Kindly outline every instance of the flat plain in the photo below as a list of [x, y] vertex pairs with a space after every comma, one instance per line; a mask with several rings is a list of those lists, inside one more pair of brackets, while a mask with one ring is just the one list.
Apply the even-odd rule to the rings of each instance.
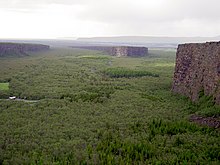
[[9, 88], [9, 83], [8, 82], [6, 83], [0, 83], [0, 90], [8, 90]]
[[[220, 115], [220, 106], [212, 105], [209, 98], [202, 96], [198, 103], [193, 103], [183, 96], [173, 94], [171, 90], [175, 61], [175, 51], [155, 50], [150, 50], [148, 57], [134, 58], [127, 57], [119, 58], [106, 55], [101, 52], [78, 49], [56, 48], [45, 52], [32, 54], [26, 57], [0, 58], [0, 82], [9, 82], [9, 90], [3, 90], [0, 86], [0, 164], [220, 164], [220, 137], [219, 130], [189, 122], [190, 114], [196, 114], [207, 116]], [[10, 95], [31, 100], [39, 100], [36, 102], [25, 102], [7, 99]]]

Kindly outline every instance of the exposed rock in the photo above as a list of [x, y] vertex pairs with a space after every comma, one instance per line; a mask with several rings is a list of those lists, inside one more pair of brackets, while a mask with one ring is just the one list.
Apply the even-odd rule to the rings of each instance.
[[215, 128], [220, 129], [220, 118], [210, 117], [205, 117], [199, 116], [194, 114], [194, 115], [191, 116], [189, 120], [192, 122], [194, 122], [200, 125], [208, 126], [211, 127]]
[[220, 104], [220, 42], [206, 42], [208, 43], [203, 43], [183, 44], [178, 46], [176, 60], [176, 64], [173, 82], [172, 91], [189, 97], [193, 101], [197, 101], [199, 97], [199, 92], [204, 90], [205, 95], [213, 96], [216, 103]]
[[102, 51], [109, 54], [109, 55], [121, 57], [122, 56], [130, 56], [135, 57], [146, 56], [148, 53], [148, 48], [144, 47], [139, 47], [123, 46], [81, 46], [83, 47], [78, 47], [76, 48], [81, 48], [85, 49], [94, 50]]
[[0, 57], [3, 56], [21, 56], [28, 55], [28, 52], [34, 52], [39, 51], [48, 50], [50, 47], [46, 45], [36, 44], [31, 44], [15, 43], [0, 43]]

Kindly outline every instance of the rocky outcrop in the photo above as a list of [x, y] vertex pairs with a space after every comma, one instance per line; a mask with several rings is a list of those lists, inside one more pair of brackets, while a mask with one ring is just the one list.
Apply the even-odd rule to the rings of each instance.
[[175, 72], [173, 82], [172, 91], [189, 97], [193, 101], [198, 101], [200, 91], [204, 91], [205, 95], [213, 96], [214, 99], [217, 104], [220, 104], [220, 42], [206, 42], [208, 43], [203, 43], [185, 44], [179, 45], [177, 50]]
[[144, 47], [140, 47], [124, 46], [81, 46], [83, 47], [78, 47], [76, 48], [81, 48], [85, 49], [94, 50], [103, 51], [103, 52], [113, 56], [121, 57], [122, 56], [126, 56], [137, 57], [146, 56], [148, 53], [148, 48]]
[[110, 51], [110, 53], [111, 55], [120, 57], [123, 56], [134, 56], [132, 57], [146, 56], [148, 53], [148, 48], [144, 47], [131, 47], [125, 46], [121, 46], [119, 47], [112, 47]]
[[36, 44], [31, 44], [15, 43], [0, 43], [0, 56], [23, 56], [28, 55], [28, 52], [34, 52], [39, 51], [48, 50], [50, 47], [46, 45]]

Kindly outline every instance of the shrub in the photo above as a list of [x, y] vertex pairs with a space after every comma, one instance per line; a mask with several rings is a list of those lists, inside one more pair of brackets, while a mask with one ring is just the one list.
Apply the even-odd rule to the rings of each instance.
[[105, 70], [104, 73], [106, 75], [112, 78], [121, 78], [126, 77], [124, 78], [139, 77], [147, 76], [154, 77], [159, 77], [159, 75], [157, 74], [152, 73], [147, 71], [139, 70], [133, 70], [122, 68], [109, 68]]

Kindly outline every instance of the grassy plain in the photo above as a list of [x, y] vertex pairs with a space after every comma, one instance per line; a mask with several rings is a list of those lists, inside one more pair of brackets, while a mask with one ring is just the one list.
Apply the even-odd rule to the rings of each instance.
[[[187, 98], [170, 93], [175, 59], [175, 51], [150, 50], [150, 57], [136, 58], [118, 58], [105, 55], [100, 52], [76, 49], [55, 49], [50, 51], [21, 58], [0, 58], [0, 82], [10, 81], [10, 89], [6, 91], [0, 91], [0, 98], [6, 98], [10, 95], [39, 101], [35, 103], [29, 103], [17, 101], [0, 100], [0, 164], [220, 164], [220, 148], [219, 131], [206, 127], [201, 127], [188, 121], [189, 114], [199, 112], [199, 105], [192, 104]], [[112, 74], [121, 75], [125, 73], [131, 76], [109, 76]], [[145, 74], [139, 76], [143, 71], [152, 75]], [[202, 108], [208, 108], [204, 104]]]
[[9, 88], [9, 83], [0, 83], [0, 90], [8, 90]]

